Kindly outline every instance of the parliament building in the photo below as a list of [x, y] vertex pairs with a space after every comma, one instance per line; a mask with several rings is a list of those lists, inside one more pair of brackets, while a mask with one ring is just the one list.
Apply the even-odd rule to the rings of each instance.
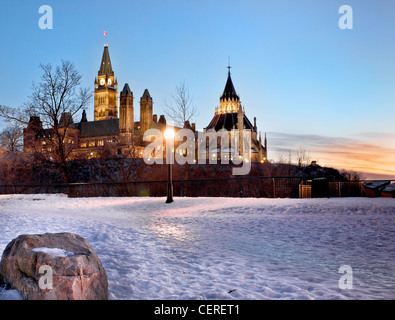
[[[144, 149], [148, 142], [143, 141], [144, 132], [150, 128], [154, 128], [164, 131], [166, 127], [166, 119], [164, 115], [157, 116], [153, 110], [153, 100], [148, 89], [145, 89], [140, 99], [140, 120], [135, 122], [134, 105], [134, 95], [127, 82], [125, 83], [122, 90], [118, 93], [118, 82], [112, 67], [108, 45], [105, 44], [99, 70], [94, 82], [94, 110], [93, 121], [88, 121], [85, 109], [79, 122], [75, 122], [70, 114], [64, 112], [59, 121], [59, 127], [64, 127], [67, 131], [65, 142], [71, 149], [70, 159], [82, 158], [101, 158], [119, 155], [134, 157], [141, 157]], [[258, 134], [255, 116], [253, 125], [246, 115], [232, 81], [229, 67], [228, 76], [224, 90], [219, 103], [219, 107], [215, 107], [215, 114], [207, 127], [202, 131], [212, 129], [216, 131], [223, 129], [230, 130], [237, 129], [241, 132], [246, 129], [251, 130], [251, 160], [255, 162], [267, 162], [267, 143], [265, 135], [263, 144], [261, 134]], [[28, 126], [24, 130], [24, 153], [50, 153], [52, 146], [45, 137], [51, 136], [49, 128], [44, 128], [39, 117], [31, 116]], [[184, 128], [192, 129], [197, 138], [196, 124], [186, 121]], [[181, 128], [174, 127], [176, 131]]]

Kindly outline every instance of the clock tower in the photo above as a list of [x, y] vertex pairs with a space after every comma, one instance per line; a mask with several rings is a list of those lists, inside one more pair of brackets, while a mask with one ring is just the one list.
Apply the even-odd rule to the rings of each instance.
[[94, 121], [98, 121], [102, 120], [118, 118], [117, 86], [117, 80], [114, 76], [114, 72], [113, 72], [107, 43], [105, 44], [101, 63], [98, 75], [95, 79], [94, 102]]

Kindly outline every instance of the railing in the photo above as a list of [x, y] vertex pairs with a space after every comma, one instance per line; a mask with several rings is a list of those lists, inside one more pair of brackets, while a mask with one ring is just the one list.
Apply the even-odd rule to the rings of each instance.
[[[245, 176], [241, 177], [221, 178], [209, 178], [182, 180], [173, 180], [174, 196], [199, 197], [235, 197], [280, 198], [357, 197], [364, 196], [362, 181], [352, 182], [328, 182], [325, 178], [309, 177], [278, 177], [256, 176]], [[58, 193], [67, 194], [71, 197], [85, 197], [154, 196], [166, 196], [167, 180], [155, 180], [152, 181], [95, 182], [61, 184], [38, 184], [34, 185], [28, 184], [0, 185], [0, 194], [25, 194]]]

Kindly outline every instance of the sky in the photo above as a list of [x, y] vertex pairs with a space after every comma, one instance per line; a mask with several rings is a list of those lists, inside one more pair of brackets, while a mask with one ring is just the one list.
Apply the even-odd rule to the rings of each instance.
[[[294, 162], [298, 148], [306, 150], [312, 159], [325, 166], [362, 172], [366, 178], [395, 178], [395, 45], [393, 39], [395, 32], [395, 2], [386, 0], [259, 0], [254, 1], [214, 0], [150, 0], [126, 1], [23, 0], [9, 1], [1, 0], [0, 23], [2, 31], [0, 57], [0, 104], [17, 108], [28, 100], [33, 82], [40, 79], [40, 63], [57, 65], [63, 60], [72, 61], [83, 77], [81, 86], [94, 89], [94, 79], [98, 71], [105, 41], [103, 30], [107, 31], [107, 39], [113, 68], [121, 90], [124, 84], [128, 83], [135, 96], [135, 120], [139, 120], [139, 99], [147, 87], [154, 101], [154, 114], [164, 114], [164, 105], [179, 84], [185, 80], [199, 114], [195, 118], [197, 129], [206, 127], [213, 116], [226, 82], [228, 60], [230, 56], [232, 80], [249, 119], [257, 118], [258, 130], [268, 135], [268, 158], [275, 162], [290, 155]], [[53, 13], [53, 29], [40, 29], [39, 20], [43, 15], [38, 12], [42, 4], [51, 6]], [[345, 14], [338, 11], [343, 4], [352, 7], [352, 29], [341, 30], [339, 20]], [[87, 110], [88, 120], [93, 120], [93, 100]], [[0, 129], [7, 125], [2, 121]]]

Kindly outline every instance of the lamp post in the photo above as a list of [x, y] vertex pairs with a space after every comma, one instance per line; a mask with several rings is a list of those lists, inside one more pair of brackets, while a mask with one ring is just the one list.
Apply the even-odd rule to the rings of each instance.
[[173, 194], [172, 175], [172, 164], [173, 158], [171, 157], [172, 153], [172, 149], [174, 146], [174, 141], [175, 133], [173, 129], [171, 128], [167, 128], [164, 133], [164, 137], [166, 140], [166, 160], [168, 168], [167, 190], [167, 196], [166, 203], [170, 203], [174, 201], [173, 198]]

